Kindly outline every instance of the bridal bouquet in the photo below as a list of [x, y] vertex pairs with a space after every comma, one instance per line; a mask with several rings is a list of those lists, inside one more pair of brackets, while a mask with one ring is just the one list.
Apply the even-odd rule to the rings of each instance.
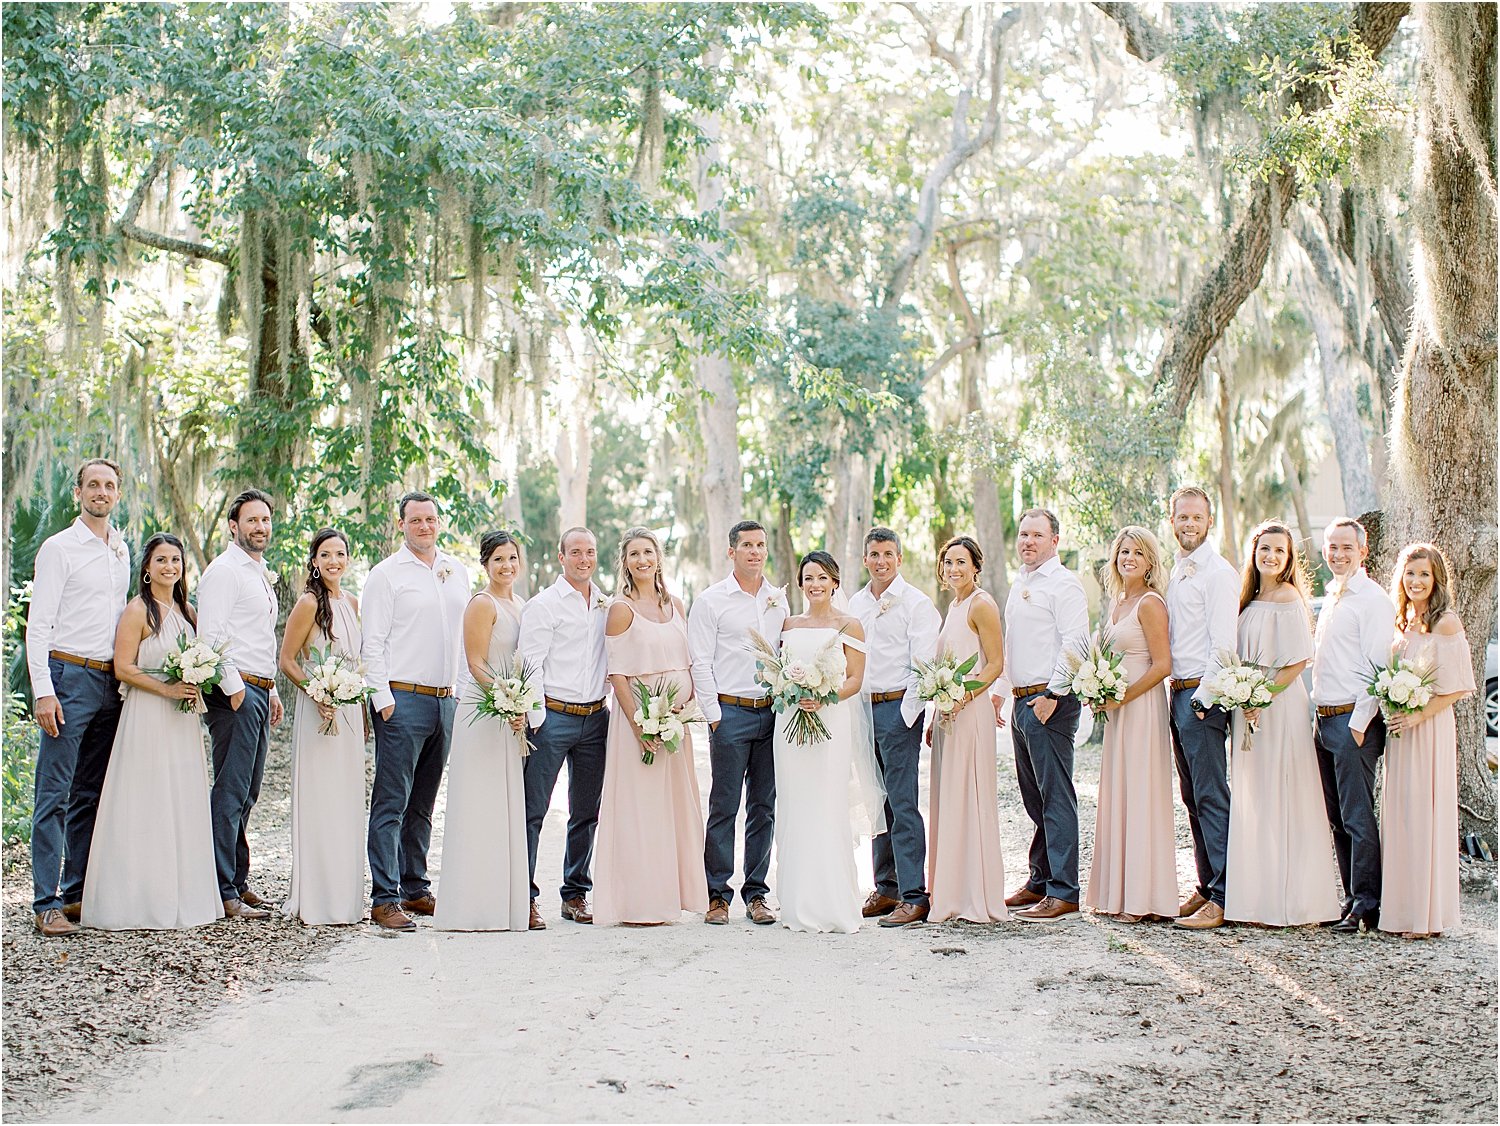
[[[1372, 666], [1372, 674], [1368, 679], [1370, 694], [1376, 698], [1387, 717], [1397, 714], [1413, 714], [1421, 711], [1431, 700], [1434, 694], [1435, 670], [1429, 662], [1412, 662], [1394, 655], [1385, 667]], [[1400, 733], [1395, 731], [1391, 738], [1400, 738]]]
[[[1276, 684], [1273, 678], [1274, 670], [1260, 664], [1248, 661], [1236, 654], [1225, 651], [1219, 654], [1221, 667], [1205, 684], [1210, 703], [1228, 711], [1237, 709], [1254, 710], [1269, 706], [1276, 694], [1283, 690], [1284, 686]], [[1251, 734], [1258, 732], [1257, 723], [1247, 723]]]
[[804, 699], [816, 700], [825, 705], [837, 702], [839, 688], [845, 677], [846, 663], [841, 631], [823, 646], [811, 660], [785, 657], [755, 631], [751, 631], [751, 649], [756, 657], [756, 680], [769, 690], [773, 709], [777, 714], [790, 710], [793, 714], [787, 725], [787, 737], [796, 745], [806, 745], [827, 740], [831, 735], [817, 713], [801, 709], [798, 704]]
[[1084, 642], [1065, 657], [1070, 672], [1069, 691], [1092, 710], [1101, 723], [1108, 723], [1109, 715], [1102, 705], [1109, 701], [1123, 701], [1128, 687], [1128, 679], [1123, 668], [1123, 657], [1110, 646], [1107, 632], [1102, 632]]
[[946, 651], [930, 662], [915, 661], [911, 668], [916, 677], [917, 696], [925, 702], [933, 703], [940, 719], [946, 719], [957, 709], [966, 694], [978, 691], [985, 686], [982, 681], [967, 678], [977, 664], [978, 652], [961, 661], [951, 652]]
[[338, 736], [337, 709], [363, 702], [374, 694], [374, 689], [365, 684], [362, 667], [351, 656], [334, 652], [331, 645], [321, 650], [311, 650], [309, 656], [310, 665], [304, 666], [309, 676], [302, 689], [317, 703], [335, 709], [335, 714], [323, 722], [318, 730], [325, 736]]
[[[488, 686], [479, 685], [479, 695], [470, 701], [475, 708], [469, 720], [471, 724], [481, 717], [498, 719], [508, 723], [518, 717], [523, 717], [543, 704], [543, 697], [540, 687], [540, 666], [525, 663], [517, 653], [506, 666], [498, 670], [486, 667], [485, 671], [491, 680]], [[529, 740], [523, 732], [518, 732], [521, 758], [528, 757], [531, 751]]]
[[678, 705], [676, 699], [679, 690], [676, 684], [664, 682], [651, 686], [642, 681], [636, 681], [633, 686], [637, 707], [632, 718], [648, 742], [641, 754], [642, 762], [647, 765], [654, 763], [656, 746], [667, 753], [674, 754], [680, 750], [688, 722], [701, 721], [704, 717], [695, 700], [689, 700], [686, 704]]
[[169, 683], [187, 683], [200, 689], [197, 700], [180, 700], [176, 709], [185, 713], [206, 714], [205, 696], [221, 683], [224, 672], [224, 651], [227, 646], [227, 640], [216, 647], [183, 631], [178, 637], [175, 648], [169, 651], [161, 667], [144, 671], [165, 676]]

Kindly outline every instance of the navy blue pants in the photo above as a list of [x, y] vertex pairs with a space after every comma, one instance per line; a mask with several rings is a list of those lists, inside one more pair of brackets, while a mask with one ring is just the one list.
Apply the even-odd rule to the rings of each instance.
[[884, 811], [888, 830], [872, 840], [872, 857], [876, 891], [881, 895], [917, 905], [928, 904], [925, 876], [926, 846], [925, 827], [918, 800], [922, 726], [921, 714], [911, 726], [902, 719], [900, 699], [871, 705], [875, 753], [883, 774], [887, 797]]
[[240, 708], [236, 711], [221, 688], [216, 688], [207, 696], [207, 720], [212, 746], [213, 779], [211, 809], [215, 857], [221, 896], [226, 901], [238, 898], [249, 888], [250, 856], [247, 832], [250, 814], [258, 798], [269, 745], [270, 690], [247, 684]]
[[1028, 890], [1069, 903], [1079, 902], [1079, 835], [1076, 791], [1073, 779], [1074, 741], [1081, 711], [1079, 701], [1071, 695], [1060, 700], [1045, 725], [1034, 715], [1034, 704], [1044, 698], [1041, 694], [1014, 701], [1011, 729], [1019, 784], [1024, 807], [1036, 827], [1029, 850]]
[[433, 810], [447, 760], [456, 705], [454, 697], [444, 698], [392, 689], [396, 707], [387, 721], [374, 710], [375, 764], [366, 847], [372, 879], [372, 904], [377, 907], [431, 894], [426, 862], [430, 845]]
[[735, 825], [743, 796], [745, 811], [744, 880], [740, 892], [745, 903], [767, 896], [770, 857], [774, 836], [776, 793], [773, 750], [774, 712], [770, 707], [756, 709], [723, 703], [720, 723], [709, 736], [712, 779], [705, 839], [705, 866], [709, 898], [732, 902], [733, 893], [729, 885], [734, 869], [734, 843]]
[[1377, 715], [1366, 729], [1363, 745], [1356, 745], [1349, 730], [1350, 714], [1316, 719], [1315, 742], [1328, 819], [1330, 823], [1343, 888], [1345, 910], [1362, 916], [1378, 912], [1382, 885], [1381, 846], [1375, 806], [1375, 784], [1386, 739], [1385, 720]]
[[1225, 902], [1225, 882], [1230, 811], [1226, 744], [1228, 713], [1217, 707], [1208, 708], [1202, 720], [1197, 717], [1192, 699], [1195, 688], [1171, 691], [1170, 727], [1181, 792], [1191, 828], [1198, 881], [1197, 893], [1222, 908]]
[[605, 708], [585, 717], [547, 710], [542, 725], [529, 733], [533, 751], [525, 760], [524, 781], [531, 899], [538, 896], [535, 873], [540, 833], [562, 765], [568, 763], [569, 814], [560, 899], [586, 898], [592, 889], [591, 866], [603, 786], [609, 714]]

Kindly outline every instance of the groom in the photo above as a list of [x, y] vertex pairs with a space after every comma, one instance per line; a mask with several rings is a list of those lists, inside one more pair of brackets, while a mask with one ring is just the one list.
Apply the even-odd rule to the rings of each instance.
[[925, 829], [918, 800], [920, 754], [924, 705], [916, 691], [913, 662], [934, 659], [942, 620], [931, 600], [901, 576], [902, 555], [899, 537], [890, 528], [876, 527], [865, 536], [863, 561], [872, 581], [850, 599], [849, 610], [861, 620], [868, 650], [864, 683], [870, 699], [875, 751], [887, 792], [885, 811], [887, 831], [872, 839], [873, 869], [876, 886], [861, 909], [865, 918], [880, 917], [883, 928], [917, 924], [928, 916], [929, 902], [925, 884]]
[[786, 616], [785, 592], [770, 585], [763, 574], [768, 552], [764, 527], [755, 521], [740, 521], [729, 530], [727, 555], [732, 564], [732, 575], [705, 590], [692, 604], [688, 622], [691, 671], [696, 697], [710, 727], [712, 781], [705, 841], [705, 866], [710, 904], [705, 923], [726, 925], [732, 892], [728, 884], [734, 870], [734, 831], [743, 793], [746, 811], [744, 881], [741, 890], [749, 918], [758, 925], [771, 925], [777, 918], [766, 903], [776, 798], [772, 741], [775, 718], [765, 688], [757, 682], [749, 635], [753, 629], [775, 646]]

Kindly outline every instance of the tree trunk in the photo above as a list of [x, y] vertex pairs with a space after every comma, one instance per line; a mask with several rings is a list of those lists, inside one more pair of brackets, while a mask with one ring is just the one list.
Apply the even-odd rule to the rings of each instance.
[[1405, 361], [1399, 378], [1392, 432], [1388, 540], [1393, 548], [1416, 539], [1437, 542], [1451, 563], [1456, 607], [1468, 635], [1479, 691], [1456, 706], [1461, 827], [1497, 841], [1496, 783], [1486, 764], [1482, 708], [1484, 651], [1495, 624], [1497, 534], [1496, 529], [1497, 226], [1495, 173], [1497, 23], [1495, 5], [1422, 4], [1417, 127], [1411, 212], [1414, 222], [1414, 269], [1417, 292]]
[[582, 377], [576, 394], [563, 418], [554, 449], [558, 480], [559, 504], [559, 531], [578, 526], [586, 526], [588, 488], [591, 470], [591, 432], [594, 409], [594, 387], [591, 373]]
[[1293, 506], [1300, 534], [1297, 546], [1309, 560], [1316, 557], [1317, 547], [1316, 533], [1311, 524], [1307, 502], [1306, 490], [1296, 463], [1290, 454], [1283, 449], [1281, 456], [1283, 473], [1292, 498]]
[[772, 553], [769, 570], [775, 583], [786, 587], [788, 600], [788, 613], [799, 614], [802, 609], [801, 592], [795, 581], [794, 570], [798, 558], [791, 534], [792, 514], [790, 503], [783, 498], [778, 505], [776, 524], [773, 530]]
[[1326, 413], [1334, 439], [1335, 451], [1339, 466], [1345, 513], [1359, 513], [1379, 508], [1380, 498], [1370, 461], [1368, 432], [1360, 416], [1349, 370], [1348, 351], [1339, 347], [1331, 321], [1326, 316], [1310, 286], [1304, 286], [1305, 309], [1317, 342]]
[[1236, 488], [1234, 470], [1233, 418], [1233, 403], [1227, 364], [1221, 364], [1218, 374], [1218, 390], [1216, 412], [1221, 450], [1218, 480], [1220, 499], [1219, 521], [1222, 535], [1222, 553], [1225, 559], [1237, 567], [1240, 563], [1236, 505]]

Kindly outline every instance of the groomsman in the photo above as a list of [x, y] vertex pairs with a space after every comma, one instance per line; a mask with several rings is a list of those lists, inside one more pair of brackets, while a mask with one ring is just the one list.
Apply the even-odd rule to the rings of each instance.
[[[1079, 835], [1076, 793], [1073, 780], [1074, 744], [1081, 710], [1078, 699], [1069, 693], [1066, 654], [1085, 645], [1089, 634], [1087, 599], [1081, 582], [1057, 557], [1061, 523], [1053, 512], [1038, 507], [1022, 514], [1017, 531], [1017, 553], [1022, 566], [1009, 592], [1005, 613], [1005, 664], [1013, 695], [1012, 739], [1023, 806], [1036, 826], [1029, 852], [1029, 875], [1026, 884], [1006, 898], [1006, 906], [1021, 908], [1015, 918], [1029, 922], [1055, 922], [1077, 915], [1080, 892], [1078, 870]], [[1002, 700], [994, 696], [998, 725]]]
[[1312, 666], [1312, 698], [1316, 709], [1315, 742], [1327, 810], [1344, 891], [1344, 918], [1332, 928], [1349, 934], [1377, 928], [1382, 881], [1381, 846], [1375, 808], [1375, 783], [1387, 732], [1376, 700], [1367, 691], [1372, 667], [1386, 664], [1391, 656], [1396, 608], [1386, 591], [1368, 577], [1363, 564], [1368, 555], [1367, 531], [1355, 520], [1345, 517], [1333, 521], [1324, 531], [1323, 555], [1334, 576], [1317, 621], [1315, 657]]
[[922, 722], [925, 706], [917, 694], [913, 662], [934, 659], [942, 620], [931, 600], [901, 576], [902, 554], [899, 536], [889, 528], [877, 527], [868, 532], [864, 542], [864, 563], [872, 581], [849, 600], [850, 612], [860, 618], [868, 647], [864, 683], [870, 699], [875, 750], [888, 794], [885, 809], [887, 831], [871, 840], [875, 889], [865, 901], [862, 913], [865, 918], [881, 917], [880, 926], [897, 927], [922, 922], [928, 915], [929, 903], [925, 882], [925, 828], [918, 801]]
[[272, 575], [262, 558], [272, 536], [272, 501], [264, 491], [250, 487], [232, 499], [228, 512], [229, 546], [207, 566], [197, 587], [198, 634], [211, 644], [227, 643], [225, 669], [220, 684], [208, 696], [206, 718], [211, 740], [214, 775], [211, 802], [215, 856], [225, 916], [230, 918], [263, 919], [269, 915], [262, 898], [249, 887], [250, 857], [247, 832], [249, 816], [258, 798], [268, 749], [270, 727], [281, 722], [283, 711], [274, 680], [279, 657], [275, 633], [279, 609]]
[[372, 884], [372, 921], [387, 930], [408, 931], [416, 929], [410, 914], [431, 916], [436, 908], [427, 869], [433, 809], [447, 759], [455, 710], [454, 687], [461, 659], [462, 617], [471, 593], [471, 578], [462, 563], [436, 546], [443, 521], [436, 501], [427, 493], [412, 491], [398, 501], [398, 523], [404, 545], [372, 569], [363, 588], [362, 656], [368, 684], [376, 690], [371, 702], [375, 740], [375, 772], [371, 795], [367, 845]]
[[1195, 930], [1222, 926], [1230, 807], [1226, 744], [1228, 713], [1209, 705], [1203, 683], [1220, 668], [1218, 653], [1236, 651], [1239, 581], [1236, 569], [1207, 542], [1213, 519], [1211, 500], [1202, 489], [1190, 485], [1177, 490], [1170, 499], [1170, 516], [1179, 551], [1168, 585], [1169, 639], [1172, 660], [1170, 726], [1181, 791], [1193, 838], [1199, 886], [1180, 907], [1178, 925]]
[[759, 926], [773, 924], [777, 918], [766, 903], [776, 798], [772, 739], [775, 720], [765, 688], [757, 682], [749, 635], [752, 629], [776, 646], [787, 614], [785, 590], [773, 587], [763, 576], [768, 552], [764, 527], [747, 519], [730, 528], [727, 556], [733, 566], [731, 576], [707, 588], [692, 604], [688, 621], [691, 670], [697, 700], [710, 725], [711, 791], [706, 829], [705, 864], [710, 902], [705, 923], [726, 925], [733, 894], [728, 884], [734, 869], [734, 832], [743, 794], [745, 807], [744, 880], [740, 891], [750, 919]]
[[529, 714], [533, 748], [524, 765], [528, 852], [531, 881], [530, 929], [545, 929], [537, 904], [535, 872], [540, 834], [563, 761], [568, 763], [569, 814], [560, 898], [562, 919], [590, 925], [593, 920], [587, 898], [592, 888], [591, 865], [602, 793], [608, 726], [605, 704], [607, 677], [605, 629], [610, 601], [591, 580], [597, 565], [597, 538], [585, 527], [573, 527], [561, 534], [558, 557], [564, 573], [524, 605], [521, 616], [519, 650], [522, 661], [541, 668], [545, 705]]
[[120, 497], [120, 468], [105, 458], [86, 460], [78, 471], [73, 494], [81, 513], [67, 529], [48, 538], [37, 551], [26, 633], [26, 654], [35, 703], [34, 714], [41, 731], [35, 774], [32, 849], [35, 925], [42, 935], [56, 937], [75, 933], [97, 807], [122, 706], [113, 669], [115, 631], [130, 587], [130, 555], [121, 533], [108, 520]]

